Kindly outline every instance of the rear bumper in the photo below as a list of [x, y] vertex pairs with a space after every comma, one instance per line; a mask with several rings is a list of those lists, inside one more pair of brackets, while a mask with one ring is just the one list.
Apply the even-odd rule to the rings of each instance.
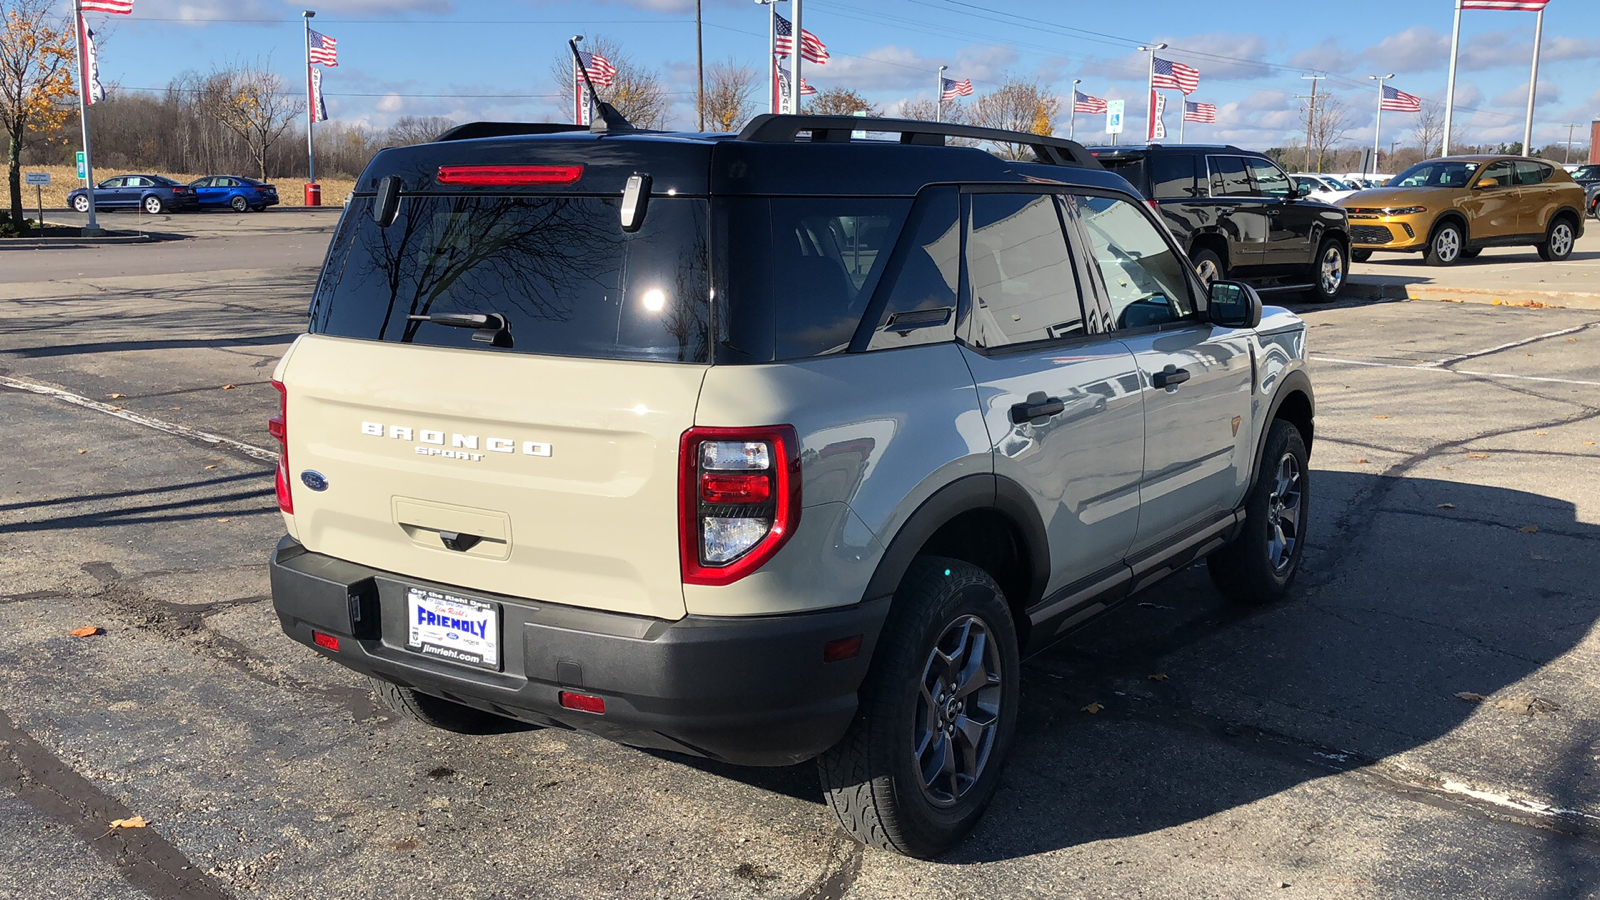
[[[670, 621], [547, 604], [427, 583], [310, 552], [286, 536], [273, 553], [270, 572], [274, 606], [286, 635], [314, 648], [312, 629], [340, 638], [337, 653], [315, 648], [336, 663], [452, 701], [534, 723], [579, 729], [631, 745], [670, 750], [746, 765], [786, 765], [812, 758], [838, 742], [856, 712], [857, 692], [888, 609], [889, 598], [824, 612], [764, 617], [691, 617]], [[500, 603], [502, 670], [487, 671], [422, 656], [405, 649], [407, 587], [427, 587]], [[563, 689], [604, 697], [605, 713], [597, 715], [564, 709], [557, 699]], [[861, 634], [863, 647], [855, 658], [824, 663], [824, 643]]]

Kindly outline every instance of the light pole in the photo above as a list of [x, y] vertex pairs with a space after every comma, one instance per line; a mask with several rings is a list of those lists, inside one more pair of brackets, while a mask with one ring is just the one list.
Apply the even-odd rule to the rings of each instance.
[[1076, 98], [1078, 94], [1078, 86], [1081, 82], [1081, 78], [1072, 80], [1072, 95], [1069, 107], [1069, 140], [1075, 140], [1075, 124]]
[[936, 122], [942, 123], [943, 85], [944, 76], [943, 74], [949, 67], [945, 65], [941, 65], [938, 70], [938, 74], [936, 80], [936, 92], [935, 96], [936, 106]]
[[1148, 46], [1137, 47], [1139, 51], [1148, 53], [1149, 59], [1147, 86], [1147, 144], [1155, 140], [1155, 116], [1156, 104], [1153, 83], [1155, 52], [1167, 48], [1168, 44], [1163, 42]]
[[1395, 77], [1395, 73], [1390, 73], [1383, 75], [1368, 75], [1369, 79], [1377, 81], [1379, 90], [1379, 101], [1374, 134], [1372, 172], [1365, 174], [1375, 174], [1380, 169], [1378, 158], [1380, 150], [1381, 114], [1383, 109], [1384, 91], [1384, 84], [1386, 80]]

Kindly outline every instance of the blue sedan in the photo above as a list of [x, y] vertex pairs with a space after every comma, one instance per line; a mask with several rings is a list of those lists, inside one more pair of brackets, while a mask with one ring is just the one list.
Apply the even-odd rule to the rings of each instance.
[[191, 182], [189, 186], [195, 193], [202, 209], [228, 207], [239, 213], [249, 210], [258, 211], [280, 203], [275, 185], [247, 177], [220, 175], [204, 177]]
[[[97, 210], [126, 209], [140, 209], [151, 215], [169, 211], [179, 211], [198, 208], [198, 202], [193, 189], [172, 179], [157, 175], [123, 175], [104, 180], [93, 191], [93, 202]], [[68, 193], [67, 202], [71, 208], [82, 213], [87, 213], [91, 205], [88, 189], [78, 188]]]

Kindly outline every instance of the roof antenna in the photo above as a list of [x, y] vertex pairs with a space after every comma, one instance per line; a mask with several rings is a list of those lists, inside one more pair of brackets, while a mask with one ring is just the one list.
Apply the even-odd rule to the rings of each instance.
[[583, 39], [582, 35], [575, 35], [568, 43], [590, 98], [597, 112], [590, 126], [590, 132], [602, 134], [612, 131], [629, 132], [636, 130], [634, 126], [612, 106], [599, 98], [575, 42]]

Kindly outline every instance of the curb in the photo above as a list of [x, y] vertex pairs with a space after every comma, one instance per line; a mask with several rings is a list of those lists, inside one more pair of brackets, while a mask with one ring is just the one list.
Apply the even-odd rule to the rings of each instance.
[[155, 242], [162, 239], [152, 234], [141, 234], [129, 235], [123, 234], [94, 238], [78, 236], [30, 238], [11, 238], [0, 240], [0, 250], [11, 250], [85, 247], [97, 245], [146, 243]]
[[1600, 293], [1522, 289], [1492, 290], [1434, 285], [1367, 283], [1351, 281], [1347, 285], [1341, 297], [1359, 300], [1417, 300], [1481, 304], [1539, 309], [1547, 308], [1600, 309]]

